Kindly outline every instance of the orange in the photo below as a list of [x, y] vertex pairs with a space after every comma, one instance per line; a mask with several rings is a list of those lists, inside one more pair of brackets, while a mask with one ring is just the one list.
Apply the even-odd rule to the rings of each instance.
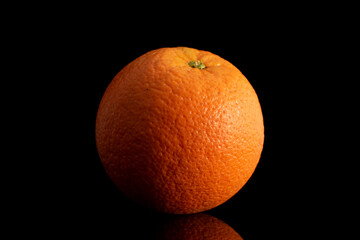
[[158, 235], [156, 239], [170, 240], [184, 240], [182, 239], [191, 240], [201, 240], [205, 239], [210, 240], [244, 240], [234, 229], [224, 222], [214, 217], [204, 214], [200, 213], [198, 214], [177, 216], [177, 217], [165, 223]]
[[235, 66], [218, 56], [209, 52], [183, 47], [155, 49], [141, 56], [123, 68], [114, 78], [107, 88], [100, 102], [96, 120], [96, 142], [99, 155], [105, 170], [115, 184], [124, 194], [140, 204], [166, 213], [186, 214], [204, 211], [215, 207], [225, 202], [240, 190], [248, 180], [257, 166], [262, 150], [264, 138], [263, 116], [257, 95], [248, 80]]

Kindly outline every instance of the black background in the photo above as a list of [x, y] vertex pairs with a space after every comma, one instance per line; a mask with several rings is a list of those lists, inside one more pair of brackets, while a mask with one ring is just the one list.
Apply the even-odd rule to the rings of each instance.
[[36, 86], [41, 94], [34, 96], [37, 108], [32, 111], [41, 115], [41, 119], [37, 121], [32, 134], [39, 134], [41, 142], [31, 149], [42, 160], [38, 166], [35, 184], [29, 184], [31, 202], [26, 206], [35, 216], [39, 215], [48, 228], [54, 233], [87, 235], [111, 233], [123, 240], [130, 234], [132, 239], [152, 239], [166, 222], [174, 216], [151, 211], [134, 203], [117, 190], [105, 173], [96, 150], [95, 141], [95, 121], [98, 105], [107, 86], [118, 71], [134, 59], [151, 50], [163, 47], [185, 46], [209, 51], [231, 62], [244, 74], [257, 92], [264, 116], [265, 134], [264, 148], [257, 169], [246, 185], [231, 199], [217, 208], [204, 212], [226, 222], [245, 239], [281, 238], [304, 237], [318, 228], [318, 219], [326, 212], [319, 196], [325, 191], [324, 180], [317, 176], [324, 160], [319, 143], [323, 130], [320, 116], [324, 108], [324, 98], [317, 98], [317, 89], [324, 86], [317, 61], [324, 52], [321, 38], [316, 37], [322, 29], [305, 22], [301, 15], [292, 11], [273, 14], [268, 12], [265, 5], [263, 11], [240, 18], [238, 10], [222, 9], [207, 12], [191, 11], [187, 14], [169, 11], [140, 13], [124, 7], [116, 11], [89, 11], [80, 7], [63, 15], [57, 14], [47, 26], [42, 17], [33, 25], [42, 25], [35, 31], [30, 24], [28, 30], [39, 34], [30, 52], [37, 53], [41, 48], [41, 64], [37, 67], [45, 81]]

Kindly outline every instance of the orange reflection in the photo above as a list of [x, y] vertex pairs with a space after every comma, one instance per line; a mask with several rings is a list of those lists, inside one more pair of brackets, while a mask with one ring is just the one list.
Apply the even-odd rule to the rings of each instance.
[[208, 239], [215, 240], [219, 239], [224, 240], [244, 240], [234, 229], [224, 222], [212, 216], [202, 213], [197, 214], [177, 216], [166, 222], [163, 226], [161, 230], [158, 234], [158, 239], [162, 239], [166, 240], [170, 239], [175, 240], [190, 240], [192, 239], [197, 240]]

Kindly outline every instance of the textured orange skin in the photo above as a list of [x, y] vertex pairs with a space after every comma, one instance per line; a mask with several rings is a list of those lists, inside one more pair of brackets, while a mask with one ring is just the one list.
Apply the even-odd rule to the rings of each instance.
[[[215, 207], [225, 202], [240, 190], [254, 172], [261, 155], [264, 138], [263, 116], [256, 93], [246, 78], [237, 68], [227, 61], [209, 52], [183, 47], [163, 48], [151, 51], [139, 57], [122, 69], [114, 78], [107, 88], [99, 105], [96, 122], [96, 144], [103, 166], [114, 183], [127, 196], [139, 203], [162, 212], [181, 214], [201, 212]], [[192, 68], [187, 63], [200, 59], [205, 65], [205, 69]]]
[[214, 217], [205, 214], [199, 213], [200, 214], [178, 216], [174, 219], [166, 223], [162, 230], [157, 239], [172, 240], [206, 240], [243, 240], [243, 238], [232, 228], [224, 222]]

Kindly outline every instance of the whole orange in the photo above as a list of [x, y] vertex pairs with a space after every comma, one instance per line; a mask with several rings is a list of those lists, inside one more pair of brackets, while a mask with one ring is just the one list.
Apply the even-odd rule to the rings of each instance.
[[124, 194], [140, 204], [166, 213], [186, 214], [204, 211], [215, 207], [225, 202], [240, 190], [248, 180], [257, 166], [263, 148], [264, 132], [262, 111], [256, 93], [246, 78], [235, 66], [218, 56], [209, 52], [184, 47], [155, 49], [139, 57], [122, 69], [114, 78], [105, 91], [99, 106], [96, 122], [96, 142], [99, 155], [105, 170], [115, 184]]

